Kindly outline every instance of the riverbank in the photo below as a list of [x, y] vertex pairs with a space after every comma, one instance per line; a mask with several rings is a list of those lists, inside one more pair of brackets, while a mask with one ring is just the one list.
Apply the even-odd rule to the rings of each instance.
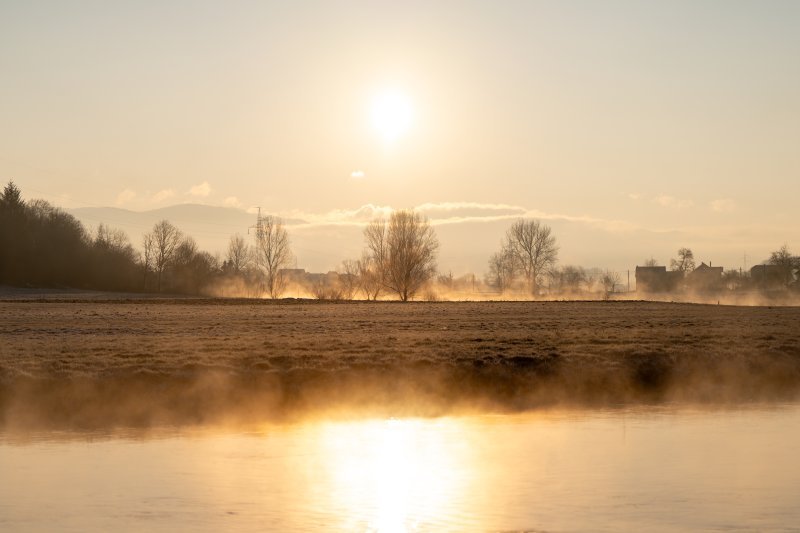
[[797, 399], [800, 386], [800, 307], [744, 307], [646, 302], [488, 302], [396, 303], [223, 300], [117, 300], [74, 299], [66, 301], [8, 301], [0, 303], [0, 426], [78, 427], [111, 425], [136, 426], [327, 416], [344, 411], [393, 416], [428, 416], [457, 412], [507, 412], [557, 406], [674, 402], [722, 403]]

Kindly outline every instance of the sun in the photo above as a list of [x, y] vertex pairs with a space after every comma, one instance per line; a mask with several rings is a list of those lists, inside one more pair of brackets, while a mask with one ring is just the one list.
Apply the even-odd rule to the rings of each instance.
[[413, 112], [410, 99], [402, 92], [397, 90], [388, 90], [376, 95], [372, 102], [372, 124], [385, 142], [395, 142], [407, 133], [411, 125], [413, 117]]

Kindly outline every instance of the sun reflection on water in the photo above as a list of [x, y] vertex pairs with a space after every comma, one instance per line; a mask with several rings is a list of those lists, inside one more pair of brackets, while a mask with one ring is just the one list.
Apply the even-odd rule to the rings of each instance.
[[345, 529], [380, 532], [407, 532], [427, 529], [445, 509], [450, 508], [464, 490], [467, 472], [458, 466], [464, 464], [463, 449], [458, 444], [459, 426], [448, 420], [430, 421], [392, 419], [324, 426], [321, 436], [321, 445], [332, 469], [331, 505], [336, 508], [357, 510], [352, 523], [343, 525]]

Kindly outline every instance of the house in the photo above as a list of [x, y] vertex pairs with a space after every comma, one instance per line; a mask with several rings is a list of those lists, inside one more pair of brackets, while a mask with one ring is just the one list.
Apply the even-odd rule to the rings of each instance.
[[637, 266], [635, 271], [636, 285], [637, 292], [667, 292], [674, 291], [679, 285], [682, 278], [682, 272], [678, 271], [667, 271], [666, 266]]
[[756, 286], [763, 287], [779, 287], [784, 285], [784, 271], [782, 267], [778, 265], [764, 264], [753, 266], [750, 270], [750, 276], [752, 281]]
[[713, 267], [702, 262], [697, 268], [688, 274], [687, 279], [690, 286], [697, 290], [712, 290], [722, 288], [723, 267]]
[[278, 271], [278, 274], [284, 278], [288, 282], [300, 283], [304, 282], [308, 274], [305, 269], [299, 268], [283, 268]]

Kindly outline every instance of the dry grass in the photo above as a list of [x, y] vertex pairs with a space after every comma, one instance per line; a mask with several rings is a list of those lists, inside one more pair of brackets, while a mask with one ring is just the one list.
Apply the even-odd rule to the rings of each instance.
[[715, 402], [794, 399], [800, 390], [800, 307], [747, 307], [639, 302], [316, 303], [234, 300], [0, 302], [0, 425], [86, 426], [111, 424], [136, 425], [252, 420], [302, 416], [325, 415], [342, 410], [387, 414], [433, 415], [451, 411], [528, 409], [546, 405], [646, 402]]

